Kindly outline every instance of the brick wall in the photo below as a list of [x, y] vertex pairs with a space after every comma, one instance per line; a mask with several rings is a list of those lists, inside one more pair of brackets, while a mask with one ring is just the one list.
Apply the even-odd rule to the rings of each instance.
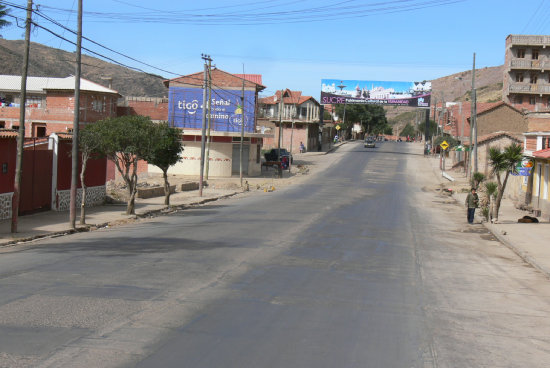
[[539, 118], [529, 117], [528, 120], [528, 132], [537, 132], [550, 131], [550, 117], [544, 118]]
[[129, 97], [125, 99], [117, 109], [117, 116], [130, 115], [136, 115], [149, 116], [152, 120], [167, 121], [168, 119], [168, 100], [163, 98], [145, 98]]
[[521, 112], [515, 110], [509, 106], [505, 105], [500, 105], [494, 109], [477, 116], [478, 132], [478, 137], [488, 134], [500, 131], [504, 131], [518, 133], [522, 133], [527, 131], [527, 121], [524, 117]]

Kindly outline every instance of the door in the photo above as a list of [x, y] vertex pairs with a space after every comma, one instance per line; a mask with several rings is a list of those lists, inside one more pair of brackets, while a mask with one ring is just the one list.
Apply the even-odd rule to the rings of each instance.
[[[240, 174], [240, 144], [233, 144], [232, 153], [232, 174]], [[248, 171], [249, 159], [249, 153], [250, 145], [243, 145], [243, 174], [247, 175]]]
[[19, 207], [19, 214], [26, 214], [38, 211], [51, 209], [52, 162], [53, 154], [51, 150], [34, 150], [30, 149], [23, 152], [23, 160], [21, 180], [20, 200]]

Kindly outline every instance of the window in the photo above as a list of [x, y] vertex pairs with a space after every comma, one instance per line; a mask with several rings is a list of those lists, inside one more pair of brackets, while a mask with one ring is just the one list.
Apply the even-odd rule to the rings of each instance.
[[538, 60], [539, 56], [539, 50], [537, 49], [532, 49], [532, 59], [534, 60]]
[[28, 107], [41, 108], [42, 106], [42, 98], [39, 96], [30, 96], [26, 98], [26, 101], [25, 106]]
[[515, 98], [515, 103], [518, 104], [523, 104], [523, 96], [519, 95], [518, 94]]
[[531, 105], [535, 105], [536, 103], [536, 97], [534, 96], [530, 96], [529, 99], [529, 104]]
[[524, 78], [524, 77], [523, 73], [516, 73], [516, 82], [523, 82]]
[[106, 99], [105, 97], [96, 97], [92, 96], [92, 110], [98, 112], [103, 112], [105, 111]]
[[5, 127], [5, 121], [0, 121], [0, 129], [6, 128]]
[[45, 137], [46, 135], [46, 127], [44, 126], [40, 126], [36, 128], [36, 132], [35, 136], [38, 137]]
[[520, 58], [525, 58], [525, 49], [518, 49], [517, 52], [517, 57]]
[[538, 75], [535, 73], [531, 73], [530, 76], [530, 83], [532, 84], [536, 84], [538, 80]]

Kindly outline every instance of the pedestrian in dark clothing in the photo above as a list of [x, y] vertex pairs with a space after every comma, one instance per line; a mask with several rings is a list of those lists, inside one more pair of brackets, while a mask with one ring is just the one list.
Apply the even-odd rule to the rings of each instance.
[[476, 189], [472, 188], [470, 193], [467, 195], [465, 203], [467, 207], [467, 219], [469, 224], [472, 224], [474, 220], [475, 210], [478, 207], [479, 203], [479, 198], [477, 194], [476, 193]]

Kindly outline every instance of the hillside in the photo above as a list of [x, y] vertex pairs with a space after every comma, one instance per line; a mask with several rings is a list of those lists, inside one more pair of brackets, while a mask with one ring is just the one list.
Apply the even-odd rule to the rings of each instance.
[[[432, 80], [432, 105], [435, 101], [439, 104], [443, 99], [445, 102], [458, 101], [470, 101], [472, 70], [462, 72]], [[488, 67], [476, 70], [476, 76], [477, 102], [496, 102], [502, 100], [502, 82], [503, 78], [504, 66], [498, 66], [496, 67]], [[416, 114], [416, 108], [404, 107], [385, 107], [386, 115], [390, 124], [394, 127], [394, 132], [400, 132], [407, 123], [413, 124], [420, 119]]]
[[[124, 96], [139, 96], [162, 97], [167, 95], [167, 91], [162, 82], [165, 78], [145, 73], [139, 72], [83, 54], [82, 59], [82, 77], [104, 86], [108, 87], [110, 78], [112, 78], [112, 88]], [[75, 74], [74, 53], [48, 47], [38, 43], [31, 43], [28, 76], [47, 77], [65, 77]], [[9, 75], [21, 75], [21, 66], [23, 62], [24, 40], [8, 40], [0, 39], [0, 74]]]

